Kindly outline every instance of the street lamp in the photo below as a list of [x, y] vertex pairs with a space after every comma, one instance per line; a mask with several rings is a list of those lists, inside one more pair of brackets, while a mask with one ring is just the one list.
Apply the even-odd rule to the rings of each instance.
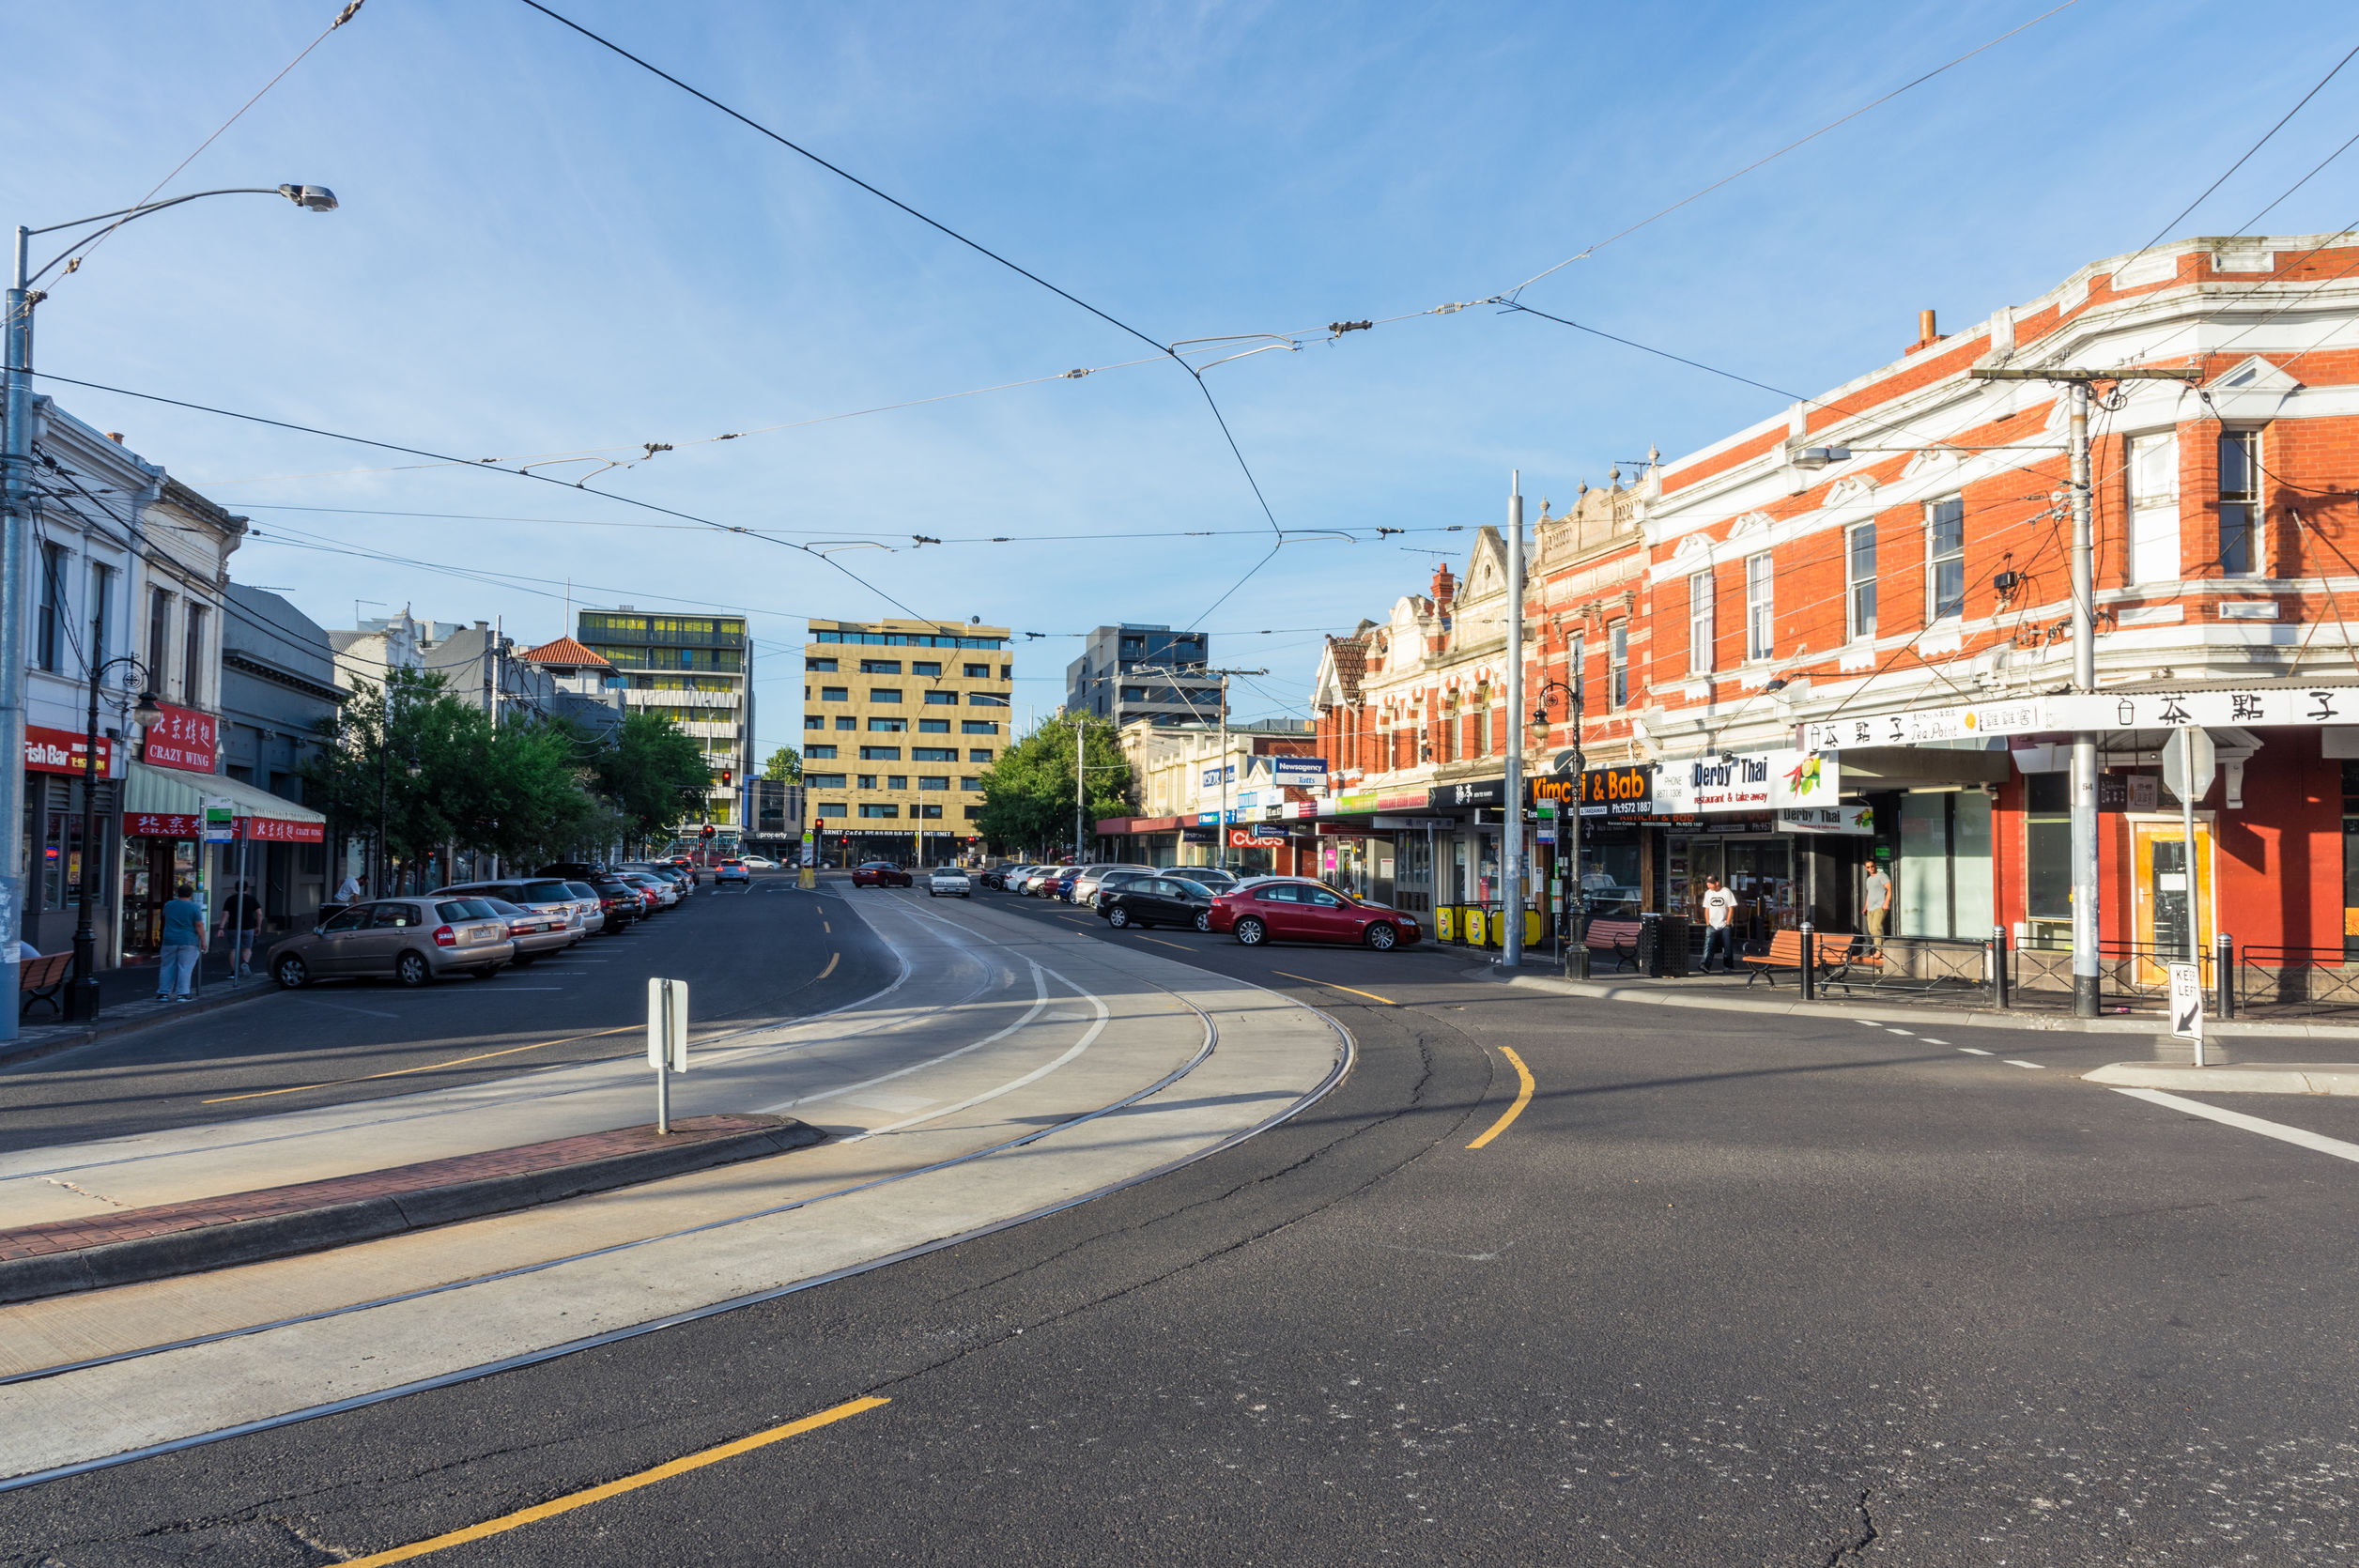
[[1548, 702], [1552, 692], [1563, 692], [1567, 699], [1573, 744], [1570, 752], [1575, 785], [1568, 825], [1560, 827], [1560, 838], [1569, 868], [1567, 894], [1569, 919], [1562, 951], [1562, 968], [1567, 978], [1588, 978], [1588, 951], [1585, 945], [1585, 901], [1580, 886], [1580, 860], [1581, 811], [1585, 761], [1581, 749], [1582, 695], [1579, 684], [1550, 679], [1540, 684], [1532, 716], [1533, 726], [1544, 731], [1549, 722]]
[[[338, 206], [332, 192], [322, 186], [286, 184], [269, 188], [240, 188], [193, 192], [53, 225], [16, 228], [11, 279], [5, 306], [5, 389], [0, 400], [0, 961], [13, 968], [19, 961], [23, 851], [24, 626], [30, 551], [32, 310], [45, 296], [33, 285], [62, 263], [72, 271], [77, 252], [113, 228], [158, 211], [208, 196], [250, 193], [281, 196], [307, 211], [328, 211]], [[99, 235], [78, 239], [37, 270], [29, 270], [29, 239], [37, 235], [101, 224], [110, 226]], [[0, 1008], [0, 1041], [17, 1038], [19, 1022], [14, 1008]], [[87, 954], [78, 934], [76, 955], [85, 976]], [[87, 893], [81, 925], [90, 924]], [[85, 1000], [95, 1010], [95, 990]], [[85, 837], [85, 869], [91, 842]]]
[[88, 694], [84, 776], [84, 803], [78, 889], [79, 914], [73, 943], [72, 977], [65, 994], [64, 1018], [72, 1022], [96, 1022], [100, 1013], [100, 987], [96, 976], [94, 910], [97, 901], [100, 853], [97, 834], [97, 804], [100, 693], [104, 672], [120, 665], [134, 672], [141, 689], [131, 715], [145, 730], [162, 717], [150, 676], [140, 660], [126, 654], [93, 664], [87, 672]]

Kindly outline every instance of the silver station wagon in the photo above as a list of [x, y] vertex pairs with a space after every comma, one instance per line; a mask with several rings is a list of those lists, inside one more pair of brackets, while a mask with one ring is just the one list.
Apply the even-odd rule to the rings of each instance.
[[266, 970], [283, 988], [297, 989], [319, 978], [390, 977], [413, 988], [460, 972], [486, 978], [512, 961], [516, 950], [505, 919], [481, 898], [443, 896], [373, 900], [341, 909], [310, 932], [292, 935], [271, 947]]

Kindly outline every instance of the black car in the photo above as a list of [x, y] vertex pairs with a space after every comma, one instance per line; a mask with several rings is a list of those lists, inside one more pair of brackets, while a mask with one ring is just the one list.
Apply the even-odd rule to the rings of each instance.
[[547, 865], [539, 869], [532, 875], [542, 878], [559, 878], [588, 882], [596, 877], [608, 875], [608, 869], [603, 864], [587, 862], [569, 862]]
[[1162, 925], [1209, 930], [1212, 895], [1199, 884], [1175, 876], [1158, 874], [1135, 877], [1101, 893], [1098, 912], [1116, 929]]
[[1159, 874], [1155, 871], [1147, 869], [1120, 869], [1106, 871], [1099, 880], [1091, 900], [1092, 909], [1103, 910], [1107, 894], [1126, 884], [1144, 880], [1151, 880]]
[[618, 934], [648, 913], [640, 888], [604, 872], [568, 879], [587, 884], [599, 899], [603, 915], [602, 931], [606, 934]]

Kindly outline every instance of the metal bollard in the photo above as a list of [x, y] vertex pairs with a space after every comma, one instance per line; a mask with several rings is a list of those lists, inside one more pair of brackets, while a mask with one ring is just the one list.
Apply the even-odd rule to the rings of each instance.
[[1988, 945], [1993, 987], [1994, 1007], [2003, 1011], [2011, 1007], [2011, 980], [2008, 969], [2009, 950], [2009, 930], [2003, 926], [1994, 926]]
[[1809, 1002], [1817, 1000], [1817, 952], [1814, 928], [1811, 922], [1804, 921], [1799, 928], [1801, 962], [1800, 969], [1800, 992], [1802, 1001]]
[[2215, 933], [2213, 955], [2215, 990], [2213, 1015], [2222, 1021], [2235, 1017], [2236, 995], [2234, 945], [2230, 933]]

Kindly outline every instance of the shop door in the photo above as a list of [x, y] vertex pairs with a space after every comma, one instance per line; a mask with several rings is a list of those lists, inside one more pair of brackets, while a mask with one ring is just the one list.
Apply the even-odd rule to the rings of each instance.
[[1726, 842], [1726, 884], [1739, 899], [1739, 919], [1750, 940], [1762, 940], [1769, 931], [1797, 926], [1790, 842], [1781, 839], [1736, 839]]
[[2166, 963], [2188, 961], [2186, 928], [2187, 900], [2196, 899], [2201, 948], [2208, 951], [2213, 942], [2213, 843], [2208, 824], [2197, 822], [2194, 886], [2190, 887], [2183, 829], [2179, 822], [2134, 822], [2135, 842], [2133, 904], [2137, 981], [2140, 986], [2159, 986], [2167, 982]]

